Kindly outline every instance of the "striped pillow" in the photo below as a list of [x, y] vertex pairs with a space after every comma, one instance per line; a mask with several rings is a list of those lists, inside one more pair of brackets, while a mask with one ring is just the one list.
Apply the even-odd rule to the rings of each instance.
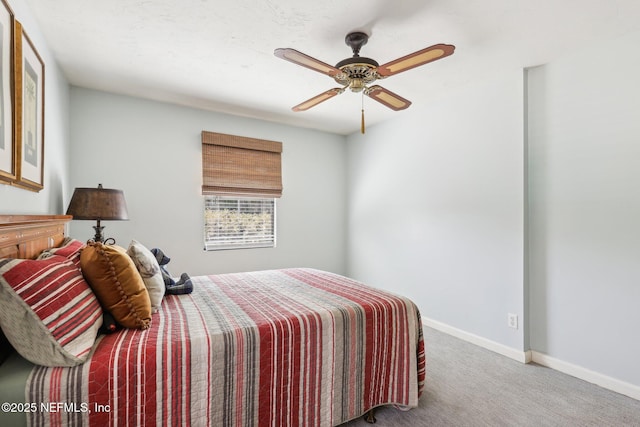
[[0, 259], [0, 326], [15, 349], [26, 359], [36, 364], [47, 366], [74, 366], [84, 362], [88, 357], [96, 338], [97, 333], [102, 323], [102, 310], [97, 299], [84, 279], [81, 272], [70, 260], [57, 254], [41, 260]]
[[44, 250], [38, 257], [38, 259], [44, 259], [49, 257], [53, 255], [58, 255], [63, 256], [72, 261], [77, 268], [80, 268], [80, 258], [82, 249], [85, 247], [85, 243], [75, 239], [68, 237], [62, 242], [61, 246]]

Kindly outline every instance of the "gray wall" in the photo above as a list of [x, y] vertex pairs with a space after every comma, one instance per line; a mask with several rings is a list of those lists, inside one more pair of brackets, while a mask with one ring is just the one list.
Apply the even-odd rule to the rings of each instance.
[[[173, 259], [167, 268], [174, 275], [186, 272], [192, 275], [302, 266], [319, 268], [339, 273], [345, 273], [345, 211], [346, 207], [344, 137], [245, 118], [73, 87], [71, 91], [71, 187], [92, 187], [102, 183], [105, 188], [118, 188], [124, 191], [131, 220], [124, 222], [104, 222], [106, 237], [115, 237], [119, 245], [126, 246], [133, 237], [148, 247], [160, 247]], [[203, 130], [278, 141], [283, 142], [283, 196], [277, 202], [277, 248], [203, 252], [203, 198], [201, 194], [201, 145], [200, 134]], [[93, 236], [92, 221], [72, 221], [71, 235], [84, 240]]]
[[[426, 317], [517, 350], [531, 350], [561, 362], [566, 370], [589, 376], [591, 371], [612, 380], [603, 382], [637, 393], [640, 377], [637, 363], [640, 289], [640, 185], [640, 85], [640, 56], [632, 54], [640, 43], [640, 33], [615, 40], [608, 40], [524, 73], [516, 69], [487, 83], [470, 85], [418, 109], [416, 105], [393, 121], [369, 128], [365, 136], [355, 134], [348, 137], [348, 274], [372, 284], [412, 297]], [[505, 326], [508, 311], [520, 316], [521, 329], [515, 332]], [[597, 51], [607, 52], [606, 58], [592, 54]]]
[[44, 161], [44, 189], [38, 193], [21, 189], [0, 183], [0, 213], [7, 214], [23, 213], [30, 214], [62, 214], [70, 197], [68, 192], [69, 122], [69, 86], [66, 79], [58, 67], [27, 5], [20, 1], [11, 1], [11, 7], [14, 12], [15, 18], [21, 22], [25, 31], [33, 42], [45, 65], [45, 133], [44, 140], [45, 144]]
[[525, 350], [523, 329], [514, 330], [507, 327], [507, 313], [516, 313], [522, 321], [524, 313], [523, 255], [523, 75], [522, 70], [514, 69], [490, 81], [456, 91], [425, 106], [413, 106], [394, 120], [368, 129], [366, 135], [354, 134], [348, 138], [349, 191], [348, 224], [348, 271], [350, 275], [374, 285], [407, 295], [417, 303], [423, 316], [519, 350]]
[[[535, 69], [529, 71], [530, 265], [531, 348], [567, 362], [640, 386], [640, 370], [638, 366], [640, 314], [640, 142], [640, 56], [635, 53], [640, 42], [640, 32], [624, 38], [607, 41]], [[606, 51], [606, 58], [592, 53]]]

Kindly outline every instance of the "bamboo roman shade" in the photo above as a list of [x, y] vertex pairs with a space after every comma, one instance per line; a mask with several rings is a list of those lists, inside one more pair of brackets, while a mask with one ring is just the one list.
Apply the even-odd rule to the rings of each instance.
[[279, 198], [282, 194], [281, 161], [282, 143], [273, 141], [202, 131], [202, 166], [203, 176], [202, 195], [232, 196], [243, 197], [249, 196], [271, 198]]

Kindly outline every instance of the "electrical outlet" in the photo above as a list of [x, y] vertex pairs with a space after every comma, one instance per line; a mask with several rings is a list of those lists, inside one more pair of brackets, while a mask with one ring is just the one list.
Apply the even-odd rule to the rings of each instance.
[[517, 314], [512, 313], [508, 313], [508, 326], [511, 328], [518, 329], [518, 318]]

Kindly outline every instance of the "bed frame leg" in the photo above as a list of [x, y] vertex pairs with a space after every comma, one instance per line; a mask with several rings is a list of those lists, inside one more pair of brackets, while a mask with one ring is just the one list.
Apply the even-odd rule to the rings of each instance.
[[375, 409], [371, 409], [364, 414], [364, 418], [367, 423], [372, 424], [376, 423], [375, 413]]

